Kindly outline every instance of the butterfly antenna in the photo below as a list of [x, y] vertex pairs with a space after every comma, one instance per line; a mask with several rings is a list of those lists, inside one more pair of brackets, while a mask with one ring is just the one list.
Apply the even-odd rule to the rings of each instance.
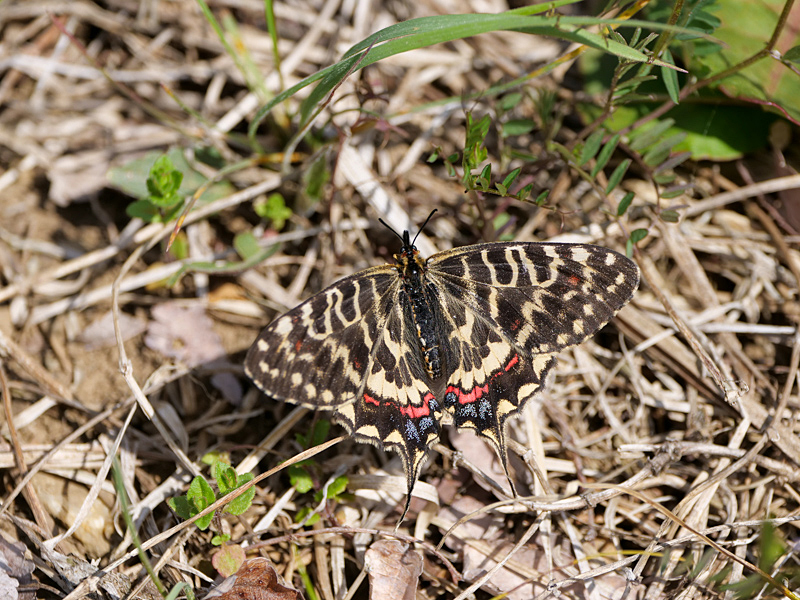
[[439, 209], [433, 209], [423, 224], [419, 229], [417, 234], [415, 236], [414, 240], [412, 241], [412, 245], [414, 245], [417, 238], [423, 230], [432, 217], [437, 211]]
[[381, 218], [378, 218], [378, 221], [398, 237], [401, 241], [405, 241], [403, 237], [395, 230]]

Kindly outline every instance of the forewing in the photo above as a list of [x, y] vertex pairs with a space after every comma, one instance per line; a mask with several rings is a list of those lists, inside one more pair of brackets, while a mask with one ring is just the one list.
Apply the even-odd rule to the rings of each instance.
[[638, 269], [633, 262], [620, 254], [603, 247], [580, 244], [524, 243], [497, 243], [477, 245], [438, 254], [428, 262], [429, 276], [445, 293], [471, 309], [482, 320], [521, 352], [532, 354], [550, 354], [583, 341], [605, 325], [630, 299], [638, 284]]
[[245, 372], [264, 393], [274, 398], [313, 408], [328, 408], [352, 402], [360, 396], [366, 378], [372, 367], [372, 353], [382, 335], [392, 307], [396, 301], [398, 284], [396, 272], [388, 265], [362, 271], [335, 283], [275, 320], [264, 329], [248, 352], [245, 362]]

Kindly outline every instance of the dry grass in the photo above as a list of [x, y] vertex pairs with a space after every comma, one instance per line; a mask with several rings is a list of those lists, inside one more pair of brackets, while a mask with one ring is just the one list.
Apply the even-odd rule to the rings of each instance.
[[[172, 288], [163, 283], [184, 264], [163, 251], [173, 226], [131, 221], [124, 211], [131, 199], [108, 185], [105, 173], [153, 150], [214, 148], [229, 164], [251, 158], [243, 136], [253, 112], [279, 84], [259, 1], [231, 0], [210, 3], [217, 17], [231, 16], [253, 63], [264, 76], [263, 95], [248, 92], [243, 78], [193, 1], [34, 2], [0, 4], [0, 167], [0, 381], [6, 417], [2, 430], [2, 554], [20, 540], [37, 567], [29, 586], [39, 598], [133, 588], [132, 598], [154, 595], [123, 522], [109, 472], [116, 454], [139, 536], [167, 587], [184, 580], [198, 590], [213, 584], [211, 535], [176, 519], [164, 500], [183, 493], [209, 451], [225, 452], [239, 472], [263, 473], [303, 451], [294, 434], [306, 434], [319, 417], [263, 398], [243, 377], [242, 356], [264, 323], [345, 274], [390, 259], [397, 241], [376, 219], [414, 231], [434, 207], [440, 211], [418, 243], [423, 254], [511, 234], [514, 239], [584, 241], [623, 250], [630, 230], [650, 230], [634, 255], [644, 279], [633, 302], [593, 340], [563, 352], [547, 390], [508, 427], [516, 485], [523, 497], [511, 498], [493, 450], [471, 434], [448, 429], [423, 473], [410, 514], [397, 534], [391, 533], [403, 504], [405, 484], [397, 457], [347, 439], [315, 456], [309, 469], [317, 490], [339, 475], [348, 476], [347, 496], [323, 503], [292, 488], [285, 472], [259, 482], [252, 508], [238, 518], [223, 514], [216, 526], [253, 555], [267, 556], [287, 582], [298, 588], [305, 572], [322, 599], [342, 598], [364, 565], [365, 551], [381, 531], [405, 541], [418, 540], [424, 556], [417, 597], [487, 597], [504, 590], [514, 599], [560, 593], [569, 598], [711, 598], [726, 595], [720, 584], [741, 581], [763, 553], [763, 522], [773, 518], [779, 540], [796, 540], [800, 463], [797, 384], [800, 252], [786, 207], [796, 202], [797, 176], [762, 168], [766, 156], [729, 165], [689, 164], [682, 173], [692, 190], [673, 202], [682, 212], [680, 225], [657, 220], [652, 186], [632, 172], [622, 186], [638, 195], [625, 219], [609, 219], [610, 205], [560, 161], [545, 154], [538, 131], [509, 141], [491, 134], [486, 144], [496, 165], [509, 148], [543, 157], [524, 175], [537, 192], [550, 188], [549, 210], [506, 198], [463, 193], [463, 185], [426, 159], [436, 146], [447, 154], [463, 149], [464, 111], [492, 112], [498, 101], [460, 99], [558, 58], [565, 49], [551, 40], [509, 33], [467, 39], [387, 59], [347, 79], [328, 108], [334, 128], [316, 132], [317, 148], [301, 144], [286, 177], [279, 174], [291, 101], [263, 126], [258, 141], [270, 156], [221, 177], [230, 185], [222, 197], [191, 212], [184, 226], [192, 260], [236, 260], [230, 249], [235, 235], [252, 231], [281, 249], [254, 268], [188, 273]], [[337, 60], [344, 49], [396, 20], [432, 14], [506, 11], [502, 1], [327, 2], [277, 4], [283, 88]], [[556, 89], [558, 106], [574, 106], [564, 70], [531, 81], [517, 115], [534, 119], [536, 89]], [[282, 233], [273, 232], [255, 214], [252, 203], [277, 190], [295, 211]], [[320, 157], [333, 175], [317, 199], [307, 193], [308, 166]], [[772, 574], [781, 579], [797, 573], [793, 550], [783, 547]], [[322, 521], [300, 529], [293, 519], [304, 506], [320, 512]], [[90, 64], [78, 45], [105, 68], [108, 79]], [[563, 143], [581, 127], [567, 118]], [[382, 118], [369, 123], [357, 109], [373, 111]], [[112, 307], [120, 327], [114, 343]], [[192, 162], [209, 178], [214, 169]], [[70, 553], [85, 563], [64, 564]]]

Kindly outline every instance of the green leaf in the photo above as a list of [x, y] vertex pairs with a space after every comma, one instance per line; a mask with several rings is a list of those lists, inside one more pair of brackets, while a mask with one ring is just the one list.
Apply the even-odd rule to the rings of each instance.
[[233, 242], [233, 246], [239, 256], [245, 261], [258, 255], [262, 250], [255, 236], [251, 231], [247, 231], [235, 235]]
[[216, 546], [220, 546], [230, 540], [231, 538], [230, 534], [217, 534], [212, 537], [211, 541], [212, 545]]
[[549, 188], [548, 190], [545, 190], [539, 194], [534, 202], [537, 206], [544, 206], [548, 198], [550, 192]]
[[578, 167], [582, 166], [595, 156], [600, 148], [605, 132], [604, 130], [598, 129], [589, 136], [585, 142], [578, 161]]
[[[661, 74], [664, 85], [671, 101], [678, 105], [679, 102], [679, 85], [677, 72], [673, 69], [661, 67]], [[674, 65], [674, 61], [672, 56], [668, 49], [665, 49], [662, 55], [662, 59], [669, 64]]]
[[637, 229], [632, 231], [629, 238], [626, 243], [626, 253], [629, 258], [633, 255], [633, 248], [635, 244], [644, 239], [648, 234], [647, 229]]
[[[715, 17], [720, 25], [713, 34], [726, 45], [717, 52], [706, 54], [688, 51], [684, 53], [691, 71], [705, 77], [712, 76], [725, 72], [763, 49], [772, 36], [786, 2], [782, 0], [764, 0], [754, 3], [747, 0], [728, 0], [715, 3]], [[726, 96], [768, 107], [790, 119], [796, 124], [800, 123], [800, 78], [780, 61], [767, 55], [751, 64], [730, 74], [716, 84]], [[779, 47], [792, 48], [800, 45], [800, 31], [793, 20], [796, 16], [794, 12], [789, 20], [795, 24], [782, 28]]]
[[691, 152], [679, 152], [679, 153], [672, 155], [669, 160], [665, 161], [654, 170], [654, 174], [658, 175], [668, 170], [673, 169], [687, 160], [691, 157]]
[[161, 222], [161, 216], [156, 206], [154, 206], [151, 202], [143, 200], [130, 203], [126, 208], [126, 214], [132, 218], [138, 218], [148, 222]]
[[299, 465], [293, 465], [288, 468], [288, 471], [291, 485], [295, 487], [300, 494], [306, 493], [313, 489], [313, 480], [311, 476], [305, 468]]
[[221, 461], [219, 461], [213, 465], [213, 475], [221, 495], [225, 495], [236, 489], [237, 485], [236, 484], [237, 477], [236, 472], [230, 465]]
[[659, 153], [663, 150], [667, 150], [668, 153], [676, 146], [682, 142], [687, 137], [687, 133], [683, 131], [679, 131], [675, 133], [668, 134], [650, 148], [645, 156], [650, 153]]
[[[733, 160], [767, 147], [770, 127], [775, 120], [775, 116], [756, 107], [726, 105], [727, 100], [719, 99], [720, 104], [689, 105], [685, 103], [673, 109], [669, 114], [674, 115], [682, 130], [687, 133], [687, 137], [673, 148], [673, 152], [690, 151], [692, 160], [702, 160], [725, 161]], [[706, 97], [707, 102], [714, 99]]]
[[624, 215], [630, 206], [635, 196], [634, 192], [627, 192], [621, 200], [618, 205], [617, 210], [617, 216], [620, 217]]
[[[582, 44], [627, 60], [663, 66], [663, 62], [617, 41], [591, 31], [586, 26], [613, 22], [591, 17], [547, 16], [523, 14], [518, 11], [510, 11], [499, 14], [463, 14], [441, 15], [412, 19], [384, 28], [353, 46], [345, 53], [341, 61], [308, 77], [275, 97], [256, 113], [247, 134], [254, 137], [261, 122], [273, 108], [309, 85], [319, 82], [301, 105], [301, 128], [305, 125], [320, 103], [350, 74], [385, 58], [409, 51], [484, 33], [511, 30], [536, 35], [544, 35]], [[532, 11], [551, 11], [563, 4], [571, 4], [572, 0], [558, 0], [525, 9]], [[625, 24], [646, 26], [650, 28], [663, 29], [659, 24], [628, 20]]]
[[501, 196], [505, 196], [509, 193], [508, 192], [507, 188], [501, 183], [497, 183], [496, 186], [497, 191], [498, 191]]
[[631, 163], [631, 159], [625, 159], [616, 167], [609, 178], [605, 191], [606, 195], [607, 195], [617, 187], [622, 180], [627, 170]]
[[670, 223], [677, 223], [679, 220], [679, 213], [674, 210], [665, 210], [660, 213], [660, 217], [662, 221]]
[[[159, 152], [151, 152], [142, 157], [131, 161], [121, 166], [110, 168], [106, 176], [112, 186], [135, 198], [144, 199], [150, 194], [146, 183], [151, 171], [159, 157], [164, 156]], [[175, 169], [181, 172], [182, 176], [180, 187], [176, 192], [181, 197], [191, 196], [199, 187], [208, 181], [207, 177], [198, 172], [190, 165], [181, 149], [175, 148], [166, 154]], [[218, 181], [207, 188], [199, 199], [199, 203], [203, 204], [229, 195], [236, 190], [229, 181]]]
[[660, 137], [671, 127], [674, 125], [675, 121], [671, 118], [667, 118], [662, 120], [637, 129], [631, 132], [629, 147], [633, 150], [638, 152], [648, 147], [657, 142]]
[[643, 157], [643, 161], [648, 165], [654, 167], [662, 163], [668, 159], [670, 152], [668, 148], [649, 150], [645, 153]]
[[175, 168], [168, 155], [160, 155], [151, 168], [146, 181], [146, 185], [148, 190], [148, 195], [147, 199], [154, 205], [160, 208], [170, 208], [183, 201], [178, 192], [183, 178], [183, 174]]
[[603, 147], [598, 156], [596, 163], [591, 172], [591, 176], [594, 178], [605, 167], [616, 148], [620, 139], [620, 134], [615, 134]]
[[[668, 172], [654, 175], [653, 180], [660, 185], [669, 185], [673, 183], [676, 178], [675, 172], [669, 171]], [[661, 167], [659, 164], [658, 171]]]
[[[284, 197], [279, 193], [272, 193], [265, 200], [254, 204], [254, 209], [257, 214], [264, 219], [271, 221], [275, 230], [280, 230], [284, 227], [285, 223], [293, 214], [290, 208], [286, 206]], [[310, 188], [316, 194], [318, 192], [316, 184], [309, 183], [305, 191], [308, 193]], [[323, 181], [323, 185], [327, 181], [327, 177], [322, 177]], [[308, 195], [315, 197], [311, 194]]]
[[619, 83], [614, 92], [616, 96], [622, 92], [626, 93], [635, 89], [643, 83], [657, 79], [656, 75], [643, 75], [641, 76], [634, 76]]
[[224, 577], [228, 577], [236, 573], [244, 562], [246, 558], [245, 551], [239, 545], [233, 544], [222, 546], [212, 557], [212, 566]]
[[[312, 511], [312, 509], [308, 507], [304, 507], [300, 510], [299, 510], [295, 518], [295, 522], [298, 523], [302, 522]], [[312, 526], [320, 520], [320, 516], [318, 513], [314, 513], [306, 522], [306, 526]]]
[[346, 476], [339, 476], [327, 487], [326, 494], [326, 499], [335, 499], [346, 490], [348, 480]]
[[315, 423], [312, 431], [311, 442], [309, 448], [317, 446], [325, 442], [328, 437], [331, 425], [330, 421], [326, 419], [318, 419]]
[[525, 186], [516, 194], [516, 198], [523, 201], [528, 199], [532, 191], [533, 185], [532, 183]]
[[487, 164], [483, 169], [479, 178], [479, 180], [483, 180], [480, 183], [484, 191], [486, 191], [491, 181], [491, 174], [492, 170], [491, 163], [487, 163]]
[[[224, 511], [233, 515], [238, 515], [242, 514], [249, 509], [255, 496], [256, 491], [255, 486], [251, 486], [250, 488], [227, 504]], [[252, 473], [246, 473], [238, 476], [236, 484], [237, 489], [252, 481], [254, 477]]]
[[317, 202], [323, 197], [325, 186], [330, 179], [331, 175], [328, 163], [327, 153], [321, 152], [317, 159], [312, 162], [310, 166], [303, 175], [303, 181], [305, 185], [304, 194], [313, 204]]
[[630, 240], [635, 244], [639, 242], [645, 238], [648, 234], [648, 230], [639, 228], [631, 232], [630, 236]]
[[795, 63], [800, 65], [800, 45], [793, 47], [783, 54], [782, 58], [786, 61]]
[[518, 92], [514, 92], [506, 95], [501, 98], [499, 105], [502, 111], [505, 112], [510, 111], [518, 105], [522, 99], [522, 94]]
[[167, 498], [167, 505], [182, 519], [187, 520], [193, 517], [192, 508], [186, 496], [179, 496], [175, 497]]
[[608, 31], [608, 35], [617, 42], [623, 45], [628, 46], [627, 41], [622, 35], [622, 34], [615, 30]]
[[169, 592], [165, 599], [166, 600], [177, 600], [181, 593], [185, 594], [187, 600], [195, 600], [196, 597], [191, 587], [187, 583], [183, 582], [178, 582]]
[[786, 552], [786, 548], [783, 542], [777, 533], [775, 526], [771, 522], [767, 521], [763, 525], [759, 540], [759, 557], [758, 566], [763, 570], [767, 572], [772, 572], [776, 563]]
[[230, 464], [230, 456], [228, 452], [224, 452], [217, 450], [214, 450], [207, 452], [201, 457], [200, 462], [210, 467], [214, 465], [217, 462], [221, 460], [226, 463]]
[[[213, 490], [204, 477], [198, 475], [191, 481], [187, 494], [187, 498], [191, 508], [192, 516], [196, 515], [215, 502], [216, 498]], [[204, 530], [208, 528], [214, 516], [213, 511], [195, 522], [199, 529]]]
[[510, 188], [521, 172], [521, 168], [516, 168], [507, 175], [503, 181], [502, 186], [507, 189]]
[[502, 131], [502, 136], [505, 138], [527, 134], [535, 128], [535, 123], [529, 119], [513, 119], [503, 123], [501, 127]]
[[491, 122], [489, 115], [486, 115], [475, 121], [471, 112], [467, 112], [466, 117], [466, 138], [462, 160], [465, 177], [474, 169], [478, 167], [488, 156], [488, 152], [484, 145]]
[[171, 256], [178, 260], [183, 260], [189, 258], [189, 246], [188, 239], [184, 231], [179, 231], [172, 244], [169, 252]]

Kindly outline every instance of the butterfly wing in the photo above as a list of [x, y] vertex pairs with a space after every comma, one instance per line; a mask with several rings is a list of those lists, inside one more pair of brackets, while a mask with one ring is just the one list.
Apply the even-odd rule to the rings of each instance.
[[445, 348], [447, 386], [443, 398], [445, 408], [452, 413], [456, 426], [472, 428], [495, 444], [505, 462], [504, 424], [508, 417], [519, 412], [527, 400], [540, 390], [559, 350], [581, 342], [605, 325], [621, 307], [629, 301], [638, 284], [638, 269], [632, 261], [613, 251], [598, 246], [573, 244], [518, 243], [478, 244], [437, 254], [428, 261], [428, 277], [439, 294], [444, 317], [450, 324], [450, 338]]
[[419, 340], [409, 311], [411, 306], [402, 297], [405, 292], [400, 289], [398, 301], [393, 306], [372, 360], [372, 367], [367, 375], [361, 395], [352, 405], [342, 408], [339, 413], [353, 425], [343, 422], [353, 430], [356, 439], [374, 443], [395, 451], [401, 456], [407, 481], [408, 494], [405, 509], [408, 510], [412, 490], [428, 450], [439, 438], [442, 407], [432, 391], [423, 363]]
[[429, 447], [438, 439], [442, 409], [430, 389], [414, 327], [396, 269], [389, 265], [365, 270], [339, 281], [280, 317], [265, 328], [249, 351], [245, 361], [245, 371], [261, 390], [271, 397], [312, 408], [330, 409], [334, 420], [341, 424], [357, 439], [396, 451], [402, 456], [410, 492]]
[[389, 317], [388, 307], [396, 300], [397, 275], [388, 265], [362, 271], [335, 283], [278, 318], [265, 328], [250, 349], [245, 360], [245, 371], [261, 390], [271, 397], [312, 408], [329, 408], [353, 402], [361, 393], [366, 375], [371, 367], [371, 356]]

